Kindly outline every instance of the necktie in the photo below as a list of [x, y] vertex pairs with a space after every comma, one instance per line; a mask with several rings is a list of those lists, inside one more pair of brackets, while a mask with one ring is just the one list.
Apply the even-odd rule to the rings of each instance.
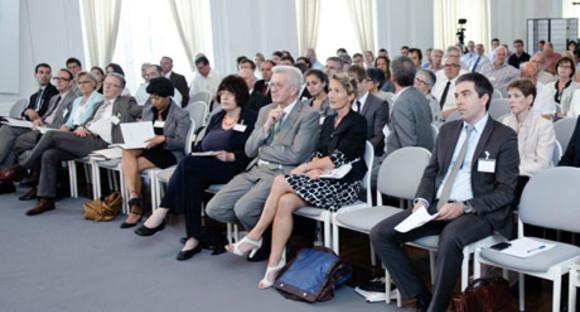
[[264, 86], [262, 92], [263, 95], [267, 95], [268, 86], [268, 82], [264, 82]]
[[41, 87], [37, 93], [37, 97], [36, 99], [35, 110], [38, 112], [40, 110], [42, 103], [43, 91], [44, 91]]
[[357, 112], [360, 114], [362, 114], [361, 107], [361, 103], [362, 102], [358, 101], [356, 103], [357, 108]]
[[437, 205], [437, 210], [439, 210], [442, 206], [448, 202], [452, 186], [457, 175], [460, 169], [463, 164], [464, 160], [467, 150], [469, 137], [473, 131], [473, 125], [468, 124], [465, 128], [467, 133], [460, 151], [456, 159], [453, 167], [451, 172], [448, 177], [443, 187], [439, 201]]
[[478, 56], [478, 57], [472, 68], [471, 72], [475, 72], [477, 68], [478, 64], [480, 60], [480, 56]]
[[442, 110], [445, 103], [447, 95], [448, 94], [451, 82], [452, 81], [448, 81], [445, 87], [441, 97], [440, 100], [440, 107]]
[[60, 95], [57, 98], [57, 99], [53, 108], [52, 109], [52, 110], [46, 118], [45, 121], [45, 123], [50, 124], [52, 124], [55, 115], [58, 110], [61, 100], [62, 99]]
[[102, 118], [103, 118], [105, 111], [110, 104], [110, 103], [107, 99], [102, 106], [101, 106], [93, 119], [93, 121], [96, 121]]

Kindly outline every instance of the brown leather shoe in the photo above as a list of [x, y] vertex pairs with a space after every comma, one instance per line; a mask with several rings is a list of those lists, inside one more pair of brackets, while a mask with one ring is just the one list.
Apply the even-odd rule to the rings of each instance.
[[27, 176], [27, 170], [19, 165], [15, 165], [8, 168], [1, 170], [0, 171], [0, 180], [3, 181], [11, 182], [15, 182], [19, 181], [23, 179]]
[[27, 210], [26, 215], [30, 216], [39, 214], [47, 211], [54, 210], [55, 208], [54, 201], [51, 199], [46, 199], [42, 198], [33, 209]]

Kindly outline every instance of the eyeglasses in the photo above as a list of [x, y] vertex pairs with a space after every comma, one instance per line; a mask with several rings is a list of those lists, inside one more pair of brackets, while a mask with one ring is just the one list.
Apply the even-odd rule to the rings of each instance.
[[120, 88], [122, 87], [116, 84], [108, 83], [104, 83], [103, 86], [106, 87], [113, 87]]
[[60, 77], [53, 77], [52, 80], [55, 81], [63, 81], [67, 82], [72, 80], [73, 79], [69, 79]]
[[92, 84], [92, 81], [88, 80], [84, 80], [86, 81], [80, 81], [76, 82], [79, 84], [77, 85]]
[[286, 86], [282, 83], [272, 83], [270, 85], [272, 90], [273, 89], [281, 89], [285, 87]]
[[557, 67], [562, 68], [570, 69], [573, 68], [569, 65], [566, 65], [562, 64]]
[[444, 68], [448, 68], [453, 67], [458, 68], [461, 66], [458, 64], [447, 64], [443, 65]]
[[428, 85], [428, 82], [423, 80], [419, 78], [415, 78], [415, 82], [420, 83], [426, 85]]

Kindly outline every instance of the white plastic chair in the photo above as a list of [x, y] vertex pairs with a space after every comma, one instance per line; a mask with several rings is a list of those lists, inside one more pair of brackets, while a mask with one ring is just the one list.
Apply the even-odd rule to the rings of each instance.
[[23, 116], [21, 115], [28, 104], [28, 100], [23, 98], [24, 99], [19, 99], [14, 103], [10, 109], [9, 116], [9, 117], [17, 119], [19, 119]]
[[577, 287], [580, 287], [580, 265], [576, 264], [571, 266], [570, 270], [569, 281], [568, 307], [568, 311], [576, 311], [576, 307]]
[[493, 119], [501, 121], [501, 117], [505, 115], [510, 113], [509, 102], [507, 99], [500, 98], [496, 98], [491, 100], [490, 105], [488, 111], [489, 114]]
[[565, 152], [567, 148], [569, 142], [572, 136], [577, 122], [577, 118], [571, 117], [567, 117], [556, 121], [553, 125], [556, 137], [556, 139], [560, 144], [563, 152]]
[[[578, 212], [577, 205], [571, 204], [580, 202], [580, 193], [577, 188], [580, 183], [580, 169], [571, 167], [558, 167], [545, 170], [532, 177], [525, 187], [519, 204], [518, 225], [518, 238], [525, 238], [523, 223], [542, 227], [573, 232], [580, 232], [580, 224], [578, 220]], [[521, 258], [508, 255], [504, 253], [487, 248], [477, 248], [475, 255], [475, 279], [480, 276], [479, 266], [485, 264], [519, 272], [519, 310], [524, 311], [524, 274], [551, 280], [554, 282], [553, 290], [552, 311], [560, 311], [561, 281], [563, 275], [569, 272], [570, 266], [580, 261], [580, 248], [574, 245], [538, 238], [532, 238], [538, 241], [557, 245], [548, 251], [539, 253], [526, 258]]]
[[552, 161], [554, 166], [558, 166], [558, 164], [563, 154], [563, 151], [561, 146], [559, 142], [556, 139], [553, 153], [553, 157]]
[[503, 97], [502, 93], [496, 89], [494, 89], [494, 91], [492, 95], [492, 99], [502, 99]]
[[195, 130], [194, 128], [194, 133], [196, 129], [203, 126], [206, 125], [206, 119], [208, 112], [208, 106], [205, 102], [201, 101], [191, 102], [188, 105], [185, 109], [189, 114], [192, 121], [196, 126]]
[[207, 107], [208, 106], [209, 106], [212, 96], [210, 92], [208, 91], [201, 91], [192, 95], [191, 94], [189, 101], [188, 106], [193, 103], [200, 101], [205, 103]]
[[[332, 241], [333, 239], [331, 235], [331, 224], [335, 214], [337, 214], [328, 210], [309, 206], [300, 208], [294, 212], [294, 214], [321, 222], [323, 223], [324, 243], [324, 247], [331, 248]], [[367, 141], [364, 155], [364, 159], [368, 170], [362, 180], [363, 188], [366, 188], [366, 202], [358, 200], [354, 203], [340, 208], [338, 211], [345, 209], [350, 210], [360, 208], [367, 208], [372, 206], [372, 200], [370, 186], [370, 181], [374, 158], [374, 149], [371, 143]], [[335, 244], [334, 242], [335, 251], [338, 255], [338, 228], [333, 229]]]
[[439, 130], [438, 126], [433, 123], [431, 123], [432, 132], [434, 145], [432, 146], [435, 146], [439, 131]]

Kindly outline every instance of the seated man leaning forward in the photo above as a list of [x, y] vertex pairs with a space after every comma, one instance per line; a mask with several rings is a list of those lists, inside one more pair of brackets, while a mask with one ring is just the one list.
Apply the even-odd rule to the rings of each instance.
[[[239, 221], [248, 231], [252, 229], [258, 221], [275, 176], [284, 173], [289, 173], [298, 165], [306, 161], [312, 156], [318, 140], [319, 132], [319, 114], [305, 102], [298, 101], [297, 97], [302, 84], [302, 73], [296, 68], [289, 66], [276, 66], [273, 70], [273, 75], [271, 79], [271, 94], [273, 103], [261, 108], [253, 131], [246, 143], [245, 150], [248, 157], [254, 158], [245, 171], [235, 177], [218, 192], [209, 202], [206, 209], [208, 215], [212, 218], [222, 222], [234, 222]], [[265, 237], [263, 249], [260, 253], [267, 256], [269, 252], [269, 240]]]
[[54, 201], [56, 195], [57, 169], [61, 162], [87, 156], [91, 151], [106, 148], [110, 143], [122, 143], [122, 136], [119, 123], [132, 122], [141, 116], [142, 107], [138, 106], [133, 97], [121, 96], [126, 84], [124, 77], [116, 73], [108, 73], [104, 83], [104, 101], [95, 104], [94, 114], [88, 123], [83, 126], [78, 126], [74, 130], [63, 127], [61, 131], [50, 131], [44, 134], [27, 159], [19, 164], [0, 171], [0, 180], [16, 181], [23, 177], [23, 173], [26, 169], [41, 170], [37, 189], [38, 203], [33, 209], [27, 211], [26, 215], [36, 215], [55, 208]]
[[[430, 162], [426, 168], [416, 194], [413, 208], [405, 210], [378, 223], [370, 232], [371, 242], [401, 293], [407, 299], [417, 298], [418, 310], [445, 311], [449, 303], [463, 259], [462, 250], [464, 246], [477, 241], [496, 231], [507, 238], [511, 235], [512, 219], [511, 206], [518, 177], [519, 156], [516, 133], [510, 128], [490, 118], [487, 112], [493, 91], [492, 85], [482, 74], [468, 73], [458, 78], [455, 90], [457, 109], [462, 119], [444, 124], [441, 128]], [[438, 254], [435, 269], [434, 291], [432, 298], [421, 277], [417, 275], [400, 244], [426, 236], [439, 234]], [[406, 233], [400, 233], [394, 229], [398, 224], [421, 207], [425, 207], [432, 214], [438, 211], [439, 215], [436, 219]]]

